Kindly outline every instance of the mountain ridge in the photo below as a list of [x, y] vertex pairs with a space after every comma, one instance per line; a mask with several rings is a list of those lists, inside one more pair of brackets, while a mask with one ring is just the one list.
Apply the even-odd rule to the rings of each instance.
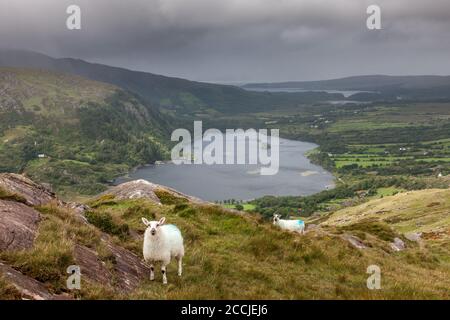
[[203, 114], [213, 116], [219, 113], [232, 113], [260, 111], [273, 109], [273, 106], [296, 107], [300, 104], [333, 99], [342, 99], [344, 95], [311, 92], [303, 93], [292, 93], [272, 94], [251, 92], [237, 86], [207, 83], [137, 71], [95, 63], [90, 63], [80, 59], [68, 58], [62, 58], [56, 59], [46, 55], [30, 51], [12, 50], [2, 50], [0, 54], [0, 66], [40, 68], [48, 70], [63, 72], [82, 76], [90, 79], [113, 84], [138, 94], [150, 103], [161, 106], [163, 110], [174, 114], [178, 114], [182, 117]]
[[396, 100], [400, 99], [415, 100], [450, 100], [450, 76], [428, 75], [398, 76], [384, 75], [365, 75], [361, 76], [353, 76], [328, 80], [308, 81], [295, 81], [268, 83], [251, 83], [241, 86], [246, 89], [273, 90], [284, 88], [308, 90], [331, 90], [368, 91], [351, 95], [348, 99], [358, 98], [362, 100]]

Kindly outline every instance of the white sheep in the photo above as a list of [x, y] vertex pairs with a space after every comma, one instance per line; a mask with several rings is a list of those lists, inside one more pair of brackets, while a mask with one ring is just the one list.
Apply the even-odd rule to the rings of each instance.
[[296, 232], [300, 234], [304, 234], [305, 230], [305, 225], [304, 221], [300, 220], [287, 220], [281, 219], [281, 215], [278, 214], [274, 214], [273, 219], [273, 224], [278, 226], [282, 229], [291, 231]]
[[154, 263], [161, 263], [161, 270], [163, 277], [163, 284], [167, 284], [166, 267], [174, 257], [178, 263], [178, 275], [182, 276], [182, 259], [184, 255], [184, 251], [183, 238], [180, 231], [176, 226], [171, 224], [167, 225], [164, 225], [165, 219], [164, 217], [157, 221], [149, 221], [145, 218], [142, 218], [142, 222], [147, 226], [144, 236], [143, 251], [144, 260], [150, 264], [150, 280], [154, 281]]

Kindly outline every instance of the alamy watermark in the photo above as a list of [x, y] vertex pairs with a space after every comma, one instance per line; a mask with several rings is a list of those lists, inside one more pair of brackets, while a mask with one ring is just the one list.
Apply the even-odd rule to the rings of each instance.
[[367, 288], [370, 290], [377, 290], [381, 289], [381, 270], [379, 266], [375, 265], [369, 265], [367, 269], [367, 274], [371, 274], [367, 279]]
[[76, 289], [79, 290], [81, 289], [81, 268], [77, 265], [71, 265], [67, 268], [66, 272], [71, 275], [67, 278], [66, 285], [67, 285], [67, 289], [72, 290]]
[[[66, 25], [67, 29], [72, 30], [81, 30], [81, 9], [79, 5], [72, 4], [67, 7], [66, 12], [69, 16], [66, 20]], [[366, 13], [369, 15], [366, 21], [366, 27], [370, 30], [381, 30], [381, 7], [375, 4], [367, 6]]]
[[241, 129], [226, 129], [225, 134], [217, 129], [208, 129], [203, 133], [202, 121], [194, 121], [194, 134], [193, 139], [189, 130], [180, 128], [173, 131], [171, 138], [172, 141], [179, 141], [179, 143], [173, 147], [171, 154], [171, 159], [174, 164], [205, 164], [209, 165], [218, 164], [242, 164], [259, 165], [261, 166], [259, 171], [261, 175], [274, 175], [278, 173], [279, 167], [279, 129], [270, 129], [270, 136], [267, 129], [249, 129], [245, 130]]

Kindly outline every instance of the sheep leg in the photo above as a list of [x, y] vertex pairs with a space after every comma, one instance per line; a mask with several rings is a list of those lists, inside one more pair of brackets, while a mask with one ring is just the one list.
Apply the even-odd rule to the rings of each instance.
[[154, 279], [154, 266], [152, 263], [150, 266], [150, 280], [153, 281]]
[[178, 262], [178, 276], [180, 276], [181, 278], [182, 274], [182, 258], [181, 256], [177, 258]]
[[161, 270], [163, 278], [163, 284], [167, 284], [166, 269], [166, 265], [164, 264], [161, 266]]

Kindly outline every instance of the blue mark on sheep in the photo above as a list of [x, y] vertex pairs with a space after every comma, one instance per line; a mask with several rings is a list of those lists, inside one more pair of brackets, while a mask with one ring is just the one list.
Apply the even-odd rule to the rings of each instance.
[[302, 226], [300, 225], [304, 225], [304, 221], [300, 220], [297, 220], [299, 225]]

